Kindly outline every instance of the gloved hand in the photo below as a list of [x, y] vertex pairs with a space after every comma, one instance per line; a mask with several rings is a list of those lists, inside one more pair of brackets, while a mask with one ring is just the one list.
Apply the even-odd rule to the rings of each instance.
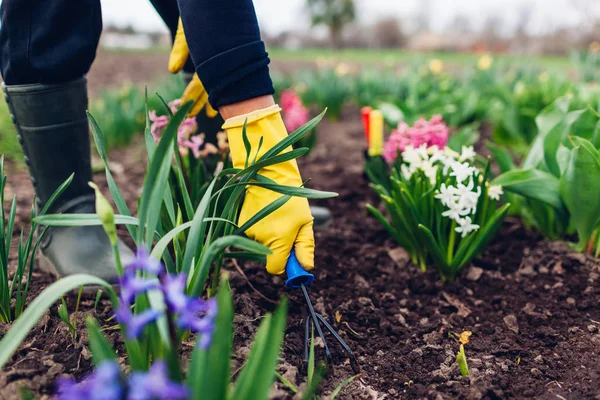
[[[246, 233], [249, 237], [269, 247], [273, 253], [267, 256], [267, 272], [278, 275], [284, 273], [287, 260], [293, 248], [298, 260], [304, 269], [309, 270], [314, 269], [314, 247], [313, 218], [306, 198], [293, 197], [281, 207], [248, 229]], [[246, 161], [246, 152], [242, 137], [243, 122], [247, 120], [246, 131], [252, 150], [249, 160], [254, 160], [261, 136], [263, 141], [258, 158], [288, 135], [287, 131], [282, 120], [279, 106], [273, 106], [226, 120], [223, 127], [227, 131], [231, 155], [234, 167], [243, 169]], [[240, 226], [259, 211], [283, 195], [267, 189], [250, 185], [247, 189], [246, 195], [239, 219]], [[282, 163], [260, 169], [259, 174], [271, 179], [279, 184], [300, 187], [303, 183], [295, 159]], [[283, 151], [290, 151], [291, 147]]]
[[[191, 100], [195, 102], [189, 114], [191, 116], [196, 116], [206, 105], [206, 113], [209, 118], [214, 118], [218, 113], [208, 102], [208, 94], [196, 73], [194, 73], [192, 80], [187, 86], [181, 98], [183, 104]], [[178, 26], [172, 50], [170, 54], [169, 63], [169, 71], [174, 74], [179, 73], [184, 66], [189, 56], [189, 49], [186, 40], [181, 19], [181, 17], [178, 22]]]

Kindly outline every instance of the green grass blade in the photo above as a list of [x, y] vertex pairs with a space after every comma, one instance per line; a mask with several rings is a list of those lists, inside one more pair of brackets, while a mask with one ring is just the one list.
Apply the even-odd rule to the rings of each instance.
[[204, 250], [200, 259], [197, 263], [192, 280], [190, 295], [195, 296], [200, 296], [210, 269], [211, 265], [218, 255], [228, 247], [234, 247], [264, 255], [270, 254], [271, 250], [267, 247], [261, 244], [247, 238], [232, 235], [219, 238], [215, 240]]
[[102, 279], [90, 275], [80, 274], [76, 274], [61, 279], [48, 287], [34, 299], [18, 320], [16, 320], [9, 331], [4, 336], [0, 342], [0, 368], [2, 368], [22, 342], [30, 331], [49, 308], [66, 293], [81, 286], [90, 285], [103, 286], [107, 292], [111, 294], [111, 299], [116, 300], [116, 296], [111, 285]]
[[217, 294], [218, 312], [215, 322], [215, 330], [210, 348], [206, 350], [195, 348], [192, 354], [190, 368], [187, 381], [188, 386], [192, 391], [192, 398], [207, 400], [219, 400], [226, 399], [230, 383], [230, 369], [231, 351], [233, 343], [233, 301], [227, 280], [222, 280]]
[[115, 351], [104, 336], [95, 318], [88, 316], [86, 319], [86, 324], [88, 331], [88, 337], [90, 349], [92, 354], [94, 363], [96, 366], [105, 361], [116, 361], [117, 357]]
[[252, 347], [246, 364], [242, 370], [238, 379], [231, 398], [238, 400], [265, 399], [273, 382], [275, 375], [275, 371], [285, 331], [285, 326], [287, 311], [287, 301], [284, 297], [280, 304], [272, 317], [267, 315], [261, 324]]
[[[108, 161], [104, 135], [93, 116], [88, 111], [87, 115], [90, 123], [92, 134], [96, 148], [104, 164], [107, 183], [110, 192], [118, 212], [123, 215], [131, 216], [131, 213], [118, 186], [111, 173]], [[137, 230], [135, 227], [129, 226], [127, 228], [131, 236], [135, 238], [137, 234]], [[148, 114], [146, 109], [146, 118]]]

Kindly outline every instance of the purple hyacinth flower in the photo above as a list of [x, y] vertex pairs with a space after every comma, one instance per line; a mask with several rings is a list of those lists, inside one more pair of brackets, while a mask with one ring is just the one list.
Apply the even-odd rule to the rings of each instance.
[[138, 294], [143, 293], [149, 290], [159, 288], [160, 285], [158, 281], [154, 279], [155, 280], [144, 279], [136, 275], [134, 271], [127, 271], [121, 279], [121, 291], [120, 295], [122, 302], [128, 304], [132, 304], [135, 298]]
[[191, 301], [190, 297], [185, 294], [187, 279], [185, 272], [177, 275], [167, 275], [162, 283], [162, 287], [165, 299], [169, 309], [172, 312], [179, 313], [183, 311]]
[[58, 384], [58, 400], [82, 399], [95, 400], [117, 400], [121, 399], [123, 392], [120, 378], [121, 372], [117, 364], [113, 361], [105, 361], [98, 365], [95, 371], [91, 374], [87, 380], [78, 384], [72, 380], [67, 378], [61, 379]]
[[157, 399], [184, 400], [188, 398], [189, 394], [189, 389], [184, 385], [171, 381], [168, 376], [167, 366], [164, 361], [155, 361], [147, 373], [135, 372], [130, 377], [130, 387], [127, 400], [148, 400]]
[[177, 320], [178, 326], [183, 329], [188, 329], [192, 332], [201, 334], [201, 336], [197, 343], [200, 348], [205, 349], [210, 346], [214, 329], [214, 323], [217, 312], [217, 304], [216, 299], [212, 298], [206, 301], [199, 299], [192, 300], [185, 309], [181, 311]]
[[159, 275], [163, 271], [163, 267], [162, 263], [151, 256], [146, 246], [142, 245], [137, 250], [134, 258], [132, 262], [127, 265], [127, 268], [131, 271], [142, 271], [150, 273], [155, 275]]
[[135, 315], [131, 312], [130, 306], [126, 303], [121, 302], [119, 307], [115, 314], [117, 321], [125, 327], [125, 337], [130, 340], [139, 338], [143, 330], [146, 325], [155, 321], [162, 314], [161, 311], [150, 309], [144, 311], [139, 314]]

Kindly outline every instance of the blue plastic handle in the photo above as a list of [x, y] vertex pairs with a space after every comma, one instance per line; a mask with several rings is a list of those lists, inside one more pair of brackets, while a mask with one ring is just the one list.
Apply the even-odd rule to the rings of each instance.
[[291, 289], [295, 289], [300, 288], [301, 285], [310, 285], [314, 279], [314, 275], [304, 270], [298, 261], [294, 250], [292, 250], [288, 259], [286, 266], [286, 273], [287, 275], [286, 286]]

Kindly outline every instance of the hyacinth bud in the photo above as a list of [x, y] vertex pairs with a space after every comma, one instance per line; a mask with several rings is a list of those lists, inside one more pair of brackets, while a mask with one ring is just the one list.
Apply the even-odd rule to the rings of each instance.
[[370, 136], [368, 153], [370, 157], [379, 156], [383, 153], [383, 116], [380, 110], [374, 110], [370, 112], [369, 119], [369, 134]]
[[95, 190], [95, 202], [96, 212], [109, 239], [112, 245], [117, 245], [117, 235], [115, 223], [114, 218], [114, 212], [112, 207], [108, 201], [103, 195], [96, 184], [92, 182], [90, 182], [87, 184]]

